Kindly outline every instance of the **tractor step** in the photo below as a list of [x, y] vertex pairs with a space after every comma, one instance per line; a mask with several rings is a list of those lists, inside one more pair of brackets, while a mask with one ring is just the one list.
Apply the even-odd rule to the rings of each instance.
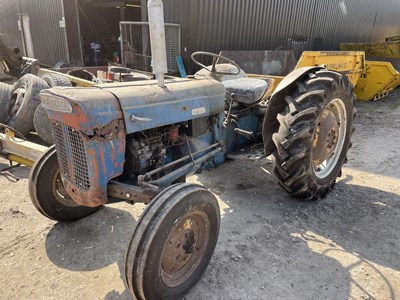
[[264, 150], [264, 146], [262, 142], [258, 144], [252, 145], [248, 147], [243, 148], [235, 152], [233, 152], [227, 155], [228, 159], [243, 160], [250, 160], [255, 161], [260, 160], [265, 158]]

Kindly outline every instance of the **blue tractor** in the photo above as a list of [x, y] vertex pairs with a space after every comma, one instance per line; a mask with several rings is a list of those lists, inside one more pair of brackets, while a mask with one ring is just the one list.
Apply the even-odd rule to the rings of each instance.
[[[191, 57], [202, 69], [191, 78], [160, 78], [126, 83], [102, 84], [89, 88], [58, 87], [42, 91], [41, 100], [49, 117], [55, 143], [33, 166], [29, 181], [31, 199], [38, 211], [50, 219], [61, 221], [74, 221], [93, 213], [102, 205], [119, 201], [148, 204], [139, 221], [128, 248], [125, 270], [126, 283], [137, 299], [176, 299], [181, 297], [198, 281], [209, 262], [217, 242], [220, 222], [220, 211], [215, 196], [203, 186], [185, 183], [186, 176], [204, 169], [214, 168], [226, 161], [229, 154], [257, 143], [263, 143], [266, 157], [271, 155], [274, 175], [285, 191], [294, 197], [311, 200], [321, 198], [334, 186], [350, 147], [355, 113], [353, 87], [345, 75], [319, 67], [300, 68], [287, 75], [271, 95], [271, 80], [249, 79], [236, 63], [217, 54], [198, 52]], [[207, 55], [213, 60], [209, 67], [198, 61]]]

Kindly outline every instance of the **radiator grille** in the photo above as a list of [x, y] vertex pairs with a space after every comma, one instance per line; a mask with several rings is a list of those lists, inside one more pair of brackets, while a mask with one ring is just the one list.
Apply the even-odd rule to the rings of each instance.
[[[53, 121], [52, 125], [56, 148], [57, 150], [59, 163], [61, 172], [64, 177], [79, 189], [86, 191], [90, 188], [88, 169], [84, 144], [80, 133], [70, 126], [63, 124], [59, 122]], [[68, 162], [72, 163], [70, 168]]]

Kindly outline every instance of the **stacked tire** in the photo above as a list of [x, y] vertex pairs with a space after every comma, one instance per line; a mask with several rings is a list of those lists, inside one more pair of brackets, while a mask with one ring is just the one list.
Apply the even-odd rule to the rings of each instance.
[[[46, 144], [50, 145], [54, 144], [54, 141], [52, 133], [49, 119], [46, 111], [41, 104], [36, 108], [33, 118], [33, 122], [34, 128], [38, 135]], [[42, 80], [44, 80], [50, 88], [52, 87], [59, 86], [72, 87], [71, 82], [64, 76], [57, 74], [49, 73], [42, 76]]]
[[72, 86], [70, 81], [64, 76], [50, 73], [45, 75], [41, 78], [31, 74], [27, 74], [22, 77], [14, 84], [8, 84], [0, 82], [0, 123], [8, 125], [23, 135], [27, 135], [32, 131], [36, 131], [38, 135], [45, 143], [49, 145], [53, 144], [53, 138], [48, 117], [46, 111], [42, 106], [40, 100], [40, 92], [44, 89], [56, 86]]
[[15, 129], [24, 135], [28, 135], [30, 131], [34, 130], [33, 120], [33, 116], [40, 103], [40, 96], [39, 98], [40, 91], [49, 87], [45, 81], [38, 77], [31, 74], [26, 74], [18, 80], [18, 82], [14, 85], [10, 103], [9, 104], [8, 114], [9, 120], [5, 123], [9, 126]]
[[0, 82], [0, 123], [6, 124], [9, 119], [9, 111], [11, 100], [13, 89], [13, 85], [11, 85]]

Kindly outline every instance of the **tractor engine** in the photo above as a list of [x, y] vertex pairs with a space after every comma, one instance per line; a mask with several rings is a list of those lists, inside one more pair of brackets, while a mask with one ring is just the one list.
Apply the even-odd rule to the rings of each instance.
[[124, 172], [124, 176], [129, 175], [133, 175], [138, 174], [141, 172], [149, 170], [151, 167], [155, 168], [162, 165], [164, 163], [166, 154], [166, 146], [162, 140], [162, 135], [156, 132], [155, 131], [155, 135], [138, 137], [131, 136], [127, 138], [126, 153], [126, 158]]
[[137, 184], [137, 177], [140, 175], [155, 169], [182, 157], [203, 147], [204, 142], [201, 142], [201, 137], [209, 137], [210, 140], [213, 135], [212, 118], [207, 117], [193, 120], [175, 125], [161, 127], [140, 132], [128, 135], [126, 141], [126, 149], [124, 170], [123, 174], [118, 178], [122, 181], [129, 180], [131, 184]]

